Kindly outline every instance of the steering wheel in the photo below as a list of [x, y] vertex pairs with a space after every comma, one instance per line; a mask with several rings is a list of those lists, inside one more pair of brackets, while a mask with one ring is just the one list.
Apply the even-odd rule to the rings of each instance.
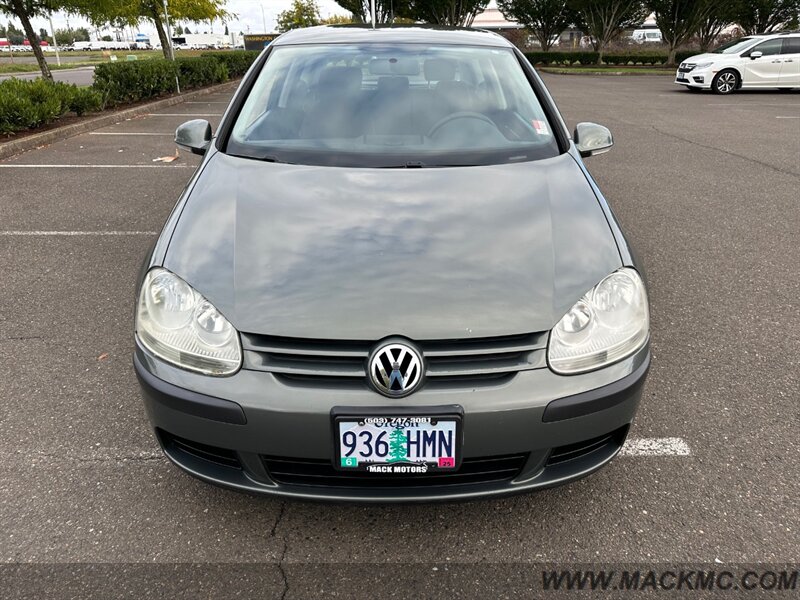
[[468, 111], [461, 111], [445, 116], [432, 126], [428, 133], [428, 137], [435, 137], [438, 130], [454, 121], [470, 119], [484, 122], [491, 125], [496, 129], [497, 127], [493, 121], [486, 116], [480, 113]]

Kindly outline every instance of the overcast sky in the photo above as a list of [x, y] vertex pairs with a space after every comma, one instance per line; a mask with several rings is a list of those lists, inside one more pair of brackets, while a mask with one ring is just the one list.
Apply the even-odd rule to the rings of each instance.
[[[293, 0], [227, 0], [226, 9], [237, 16], [228, 22], [231, 31], [261, 33], [265, 22], [268, 33], [274, 31], [277, 14], [289, 7]], [[84, 19], [77, 16], [71, 16], [60, 13], [53, 13], [53, 23], [56, 28], [65, 28], [68, 20], [71, 28], [87, 25]], [[347, 15], [347, 11], [342, 8], [333, 0], [317, 0], [322, 17], [327, 17], [333, 14]], [[150, 24], [144, 22], [134, 30], [155, 36], [155, 28]], [[49, 26], [46, 19], [33, 19], [35, 29], [46, 28], [49, 32]], [[224, 33], [224, 25], [219, 21], [215, 21], [212, 32], [219, 33]], [[209, 25], [205, 23], [196, 28], [201, 31], [209, 31]], [[5, 15], [0, 15], [0, 20], [4, 25], [8, 19]], [[190, 25], [193, 32], [197, 29]], [[15, 26], [20, 27], [18, 21]]]

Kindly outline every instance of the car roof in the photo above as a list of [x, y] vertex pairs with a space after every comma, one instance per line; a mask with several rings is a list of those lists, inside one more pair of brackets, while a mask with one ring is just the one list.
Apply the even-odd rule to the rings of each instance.
[[272, 42], [273, 46], [292, 45], [344, 43], [408, 43], [477, 46], [514, 47], [511, 43], [500, 35], [485, 30], [466, 28], [448, 28], [418, 25], [408, 26], [404, 25], [380, 26], [374, 29], [367, 25], [357, 24], [322, 26], [292, 30], [281, 35]]

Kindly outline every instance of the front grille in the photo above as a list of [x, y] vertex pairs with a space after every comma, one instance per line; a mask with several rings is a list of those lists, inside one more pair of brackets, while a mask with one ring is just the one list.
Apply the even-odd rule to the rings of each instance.
[[273, 481], [279, 484], [298, 486], [318, 486], [348, 488], [403, 488], [492, 484], [512, 480], [520, 471], [528, 458], [526, 454], [464, 459], [460, 468], [454, 472], [444, 472], [398, 475], [340, 471], [334, 469], [329, 460], [322, 460], [263, 456], [262, 460]]
[[692, 63], [681, 63], [679, 67], [678, 71], [682, 73], [687, 73], [692, 71], [696, 66], [696, 64]]
[[[244, 368], [269, 372], [288, 383], [303, 385], [366, 385], [366, 360], [377, 342], [290, 338], [242, 333]], [[470, 385], [482, 382], [499, 383], [520, 371], [546, 367], [547, 332], [499, 337], [449, 340], [433, 340], [417, 342], [426, 360], [428, 384], [433, 387], [445, 385]]]
[[221, 465], [241, 469], [241, 464], [235, 451], [196, 442], [175, 436], [162, 430], [158, 430], [158, 434], [165, 449], [185, 453], [200, 459]]
[[553, 449], [547, 461], [546, 466], [553, 466], [582, 458], [602, 450], [606, 450], [610, 446], [621, 446], [625, 439], [628, 427], [627, 425], [608, 434], [573, 444], [557, 447]]

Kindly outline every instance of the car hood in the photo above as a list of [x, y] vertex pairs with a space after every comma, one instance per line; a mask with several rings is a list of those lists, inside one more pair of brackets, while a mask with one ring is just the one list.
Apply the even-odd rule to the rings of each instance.
[[682, 63], [692, 63], [696, 64], [706, 62], [719, 62], [725, 60], [729, 58], [737, 58], [737, 55], [730, 55], [720, 54], [707, 53], [703, 54], [692, 56], [683, 60]]
[[582, 171], [571, 155], [513, 165], [417, 169], [364, 169], [278, 164], [217, 154], [210, 158], [191, 192], [173, 233], [163, 264], [208, 298], [240, 331], [290, 337], [373, 340], [396, 334], [413, 339], [442, 339], [509, 335], [550, 329], [580, 296], [622, 263], [606, 217]]

